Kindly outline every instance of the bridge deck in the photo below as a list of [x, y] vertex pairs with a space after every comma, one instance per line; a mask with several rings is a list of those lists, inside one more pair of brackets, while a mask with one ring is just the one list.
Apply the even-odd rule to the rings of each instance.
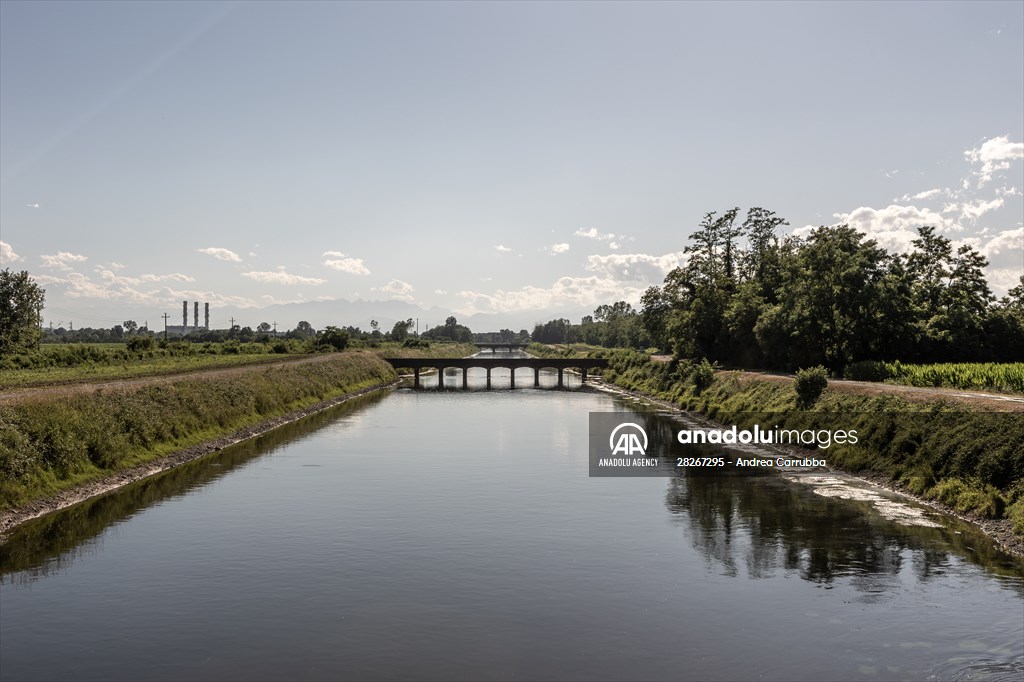
[[549, 368], [558, 370], [558, 386], [563, 386], [563, 370], [571, 368], [580, 369], [583, 383], [586, 383], [588, 369], [603, 368], [608, 367], [608, 360], [603, 358], [578, 358], [492, 357], [473, 356], [461, 358], [384, 358], [396, 368], [411, 368], [414, 372], [414, 386], [419, 388], [419, 374], [423, 368], [435, 368], [439, 370], [439, 385], [443, 386], [444, 370], [450, 368], [463, 369], [462, 386], [467, 386], [467, 371], [471, 368], [481, 368], [487, 370], [487, 386], [491, 385], [491, 370], [495, 368], [506, 368], [510, 370], [512, 387], [515, 387], [515, 369], [529, 368], [534, 370], [534, 385], [539, 386], [540, 370]]
[[487, 348], [494, 352], [500, 349], [508, 350], [509, 351], [526, 348], [530, 343], [502, 342], [474, 342], [475, 345], [481, 348]]

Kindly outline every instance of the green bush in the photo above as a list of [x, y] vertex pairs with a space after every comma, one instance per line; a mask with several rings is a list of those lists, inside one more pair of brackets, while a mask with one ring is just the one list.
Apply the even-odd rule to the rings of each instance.
[[926, 496], [950, 506], [954, 506], [962, 493], [966, 492], [966, 487], [962, 480], [955, 478], [950, 478], [942, 481], [927, 492]]
[[128, 340], [126, 346], [129, 351], [136, 353], [154, 350], [157, 346], [156, 340], [150, 336], [134, 336]]
[[845, 379], [861, 381], [883, 382], [891, 376], [886, 363], [877, 361], [861, 361], [850, 364], [845, 368], [843, 376]]
[[1006, 515], [1010, 520], [1012, 524], [1012, 528], [1015, 533], [1024, 534], [1024, 496], [1015, 502], [1006, 509]]
[[954, 506], [960, 513], [972, 511], [988, 518], [1000, 518], [1003, 513], [1005, 502], [998, 490], [989, 485], [981, 489], [974, 488], [966, 490], [959, 495]]
[[711, 387], [715, 379], [715, 366], [709, 363], [707, 359], [703, 359], [700, 363], [694, 366], [690, 374], [690, 378], [694, 385], [695, 389], [698, 394]]
[[808, 409], [817, 401], [828, 385], [828, 373], [824, 366], [820, 366], [798, 370], [796, 374], [795, 385], [798, 406], [802, 409]]
[[350, 336], [348, 332], [335, 326], [328, 326], [318, 333], [318, 341], [321, 345], [326, 346], [330, 349], [338, 351], [344, 350], [349, 344]]

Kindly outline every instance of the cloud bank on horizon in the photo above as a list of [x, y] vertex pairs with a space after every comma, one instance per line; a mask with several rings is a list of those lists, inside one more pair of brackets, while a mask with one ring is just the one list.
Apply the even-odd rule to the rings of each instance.
[[[0, 267], [27, 269], [47, 290], [47, 305], [91, 319], [156, 318], [190, 299], [257, 316], [267, 306], [362, 298], [437, 307], [465, 315], [555, 314], [622, 300], [637, 305], [644, 290], [684, 263], [687, 238], [705, 212], [762, 206], [787, 219], [798, 237], [821, 225], [848, 223], [892, 252], [906, 252], [923, 224], [978, 250], [991, 262], [986, 272], [994, 293], [1003, 294], [1024, 274], [1024, 6], [978, 2], [877, 6], [750, 5], [742, 13], [705, 5], [542, 5], [469, 7], [425, 4], [395, 8], [342, 4], [302, 6], [170, 4], [130, 13], [116, 4], [81, 2], [51, 13], [29, 3], [0, 5]], [[254, 49], [251, 37], [264, 31], [282, 44], [276, 57]], [[864, 35], [875, 35], [875, 53], [835, 50], [835, 45], [860, 45]], [[714, 36], [716, 25], [731, 32], [729, 53]], [[961, 83], [955, 103], [937, 95]], [[49, 49], [52, 64], [28, 58]]]

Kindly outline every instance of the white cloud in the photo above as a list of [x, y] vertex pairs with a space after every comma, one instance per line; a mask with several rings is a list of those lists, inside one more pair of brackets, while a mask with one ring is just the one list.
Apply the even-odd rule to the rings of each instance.
[[9, 244], [0, 240], [0, 264], [6, 265], [12, 263], [21, 261], [24, 259], [17, 255]]
[[617, 250], [620, 246], [618, 242], [614, 241], [610, 241], [612, 242], [609, 242], [609, 248], [613, 250]]
[[327, 280], [320, 278], [314, 278], [291, 274], [283, 270], [275, 271], [253, 271], [242, 273], [243, 276], [260, 282], [290, 285], [319, 285], [324, 284]]
[[439, 295], [443, 295], [447, 294], [447, 291], [439, 289], [435, 289], [437, 290], [434, 290], [434, 294]]
[[1024, 273], [1024, 266], [1001, 268], [991, 268], [986, 272], [988, 282], [993, 293], [997, 298], [1006, 294], [1010, 289], [1020, 285], [1020, 279]]
[[552, 255], [562, 254], [570, 250], [570, 245], [567, 243], [557, 243], [559, 244], [554, 244], [547, 248]]
[[660, 285], [669, 272], [683, 263], [685, 254], [681, 251], [658, 256], [643, 254], [620, 254], [594, 255], [588, 256], [585, 267], [587, 271], [597, 273], [608, 279], [622, 281], [647, 283]]
[[65, 252], [61, 251], [54, 255], [41, 255], [43, 267], [56, 269], [64, 271], [68, 271], [72, 269], [70, 263], [83, 262], [87, 260], [87, 256]]
[[168, 282], [193, 282], [196, 280], [192, 277], [181, 273], [173, 273], [164, 275], [150, 274], [144, 274], [138, 277], [132, 277], [117, 275], [112, 268], [97, 267], [94, 271], [99, 275], [101, 280], [108, 283], [124, 286], [137, 286], [145, 283]]
[[984, 214], [1001, 207], [1004, 203], [1003, 197], [998, 197], [989, 201], [984, 201], [980, 200], [973, 202], [965, 202], [960, 206], [960, 210], [962, 219], [969, 220], [974, 223]]
[[609, 278], [595, 276], [585, 277], [567, 277], [558, 278], [549, 288], [528, 286], [512, 291], [499, 290], [491, 294], [473, 291], [461, 291], [456, 294], [464, 303], [454, 311], [465, 316], [480, 313], [502, 313], [526, 311], [542, 311], [567, 307], [595, 306], [604, 303], [625, 300], [636, 306], [645, 288], [624, 284]]
[[899, 201], [922, 200], [933, 198], [941, 194], [945, 191], [949, 191], [938, 188], [928, 190], [922, 191], [915, 194], [907, 194], [893, 200], [894, 203]]
[[40, 208], [40, 204], [38, 202], [36, 203], [31, 203], [27, 204], [27, 207], [30, 207], [36, 209]]
[[231, 305], [242, 308], [257, 307], [257, 303], [246, 297], [225, 295], [211, 291], [181, 290], [165, 286], [151, 289], [138, 288], [140, 284], [164, 281], [192, 281], [188, 276], [177, 273], [169, 275], [143, 275], [137, 278], [121, 277], [109, 270], [100, 268], [98, 280], [80, 272], [69, 272], [60, 277], [41, 275], [33, 278], [42, 285], [63, 285], [63, 295], [73, 299], [98, 299], [159, 308], [170, 307], [179, 311], [182, 299], [209, 302], [212, 307]]
[[503, 252], [510, 252], [513, 250], [512, 249], [503, 245], [499, 244], [494, 247], [496, 251]]
[[587, 230], [579, 229], [574, 233], [574, 236], [592, 239], [600, 241], [607, 241], [615, 239], [616, 235], [612, 233], [599, 233], [596, 228], [593, 227]]
[[978, 249], [983, 255], [990, 259], [995, 256], [1008, 252], [1012, 253], [1017, 251], [1020, 256], [1020, 261], [1024, 268], [1024, 227], [1015, 229], [1001, 231]]
[[211, 247], [196, 249], [197, 252], [210, 255], [219, 260], [234, 262], [241, 262], [242, 260], [238, 254], [226, 248]]
[[[886, 250], [904, 253], [912, 250], [911, 242], [918, 237], [917, 230], [919, 226], [930, 225], [935, 226], [939, 232], [960, 232], [962, 228], [957, 221], [931, 209], [894, 204], [882, 209], [876, 209], [869, 207], [860, 207], [848, 213], [838, 213], [834, 215], [838, 222], [847, 224], [877, 241], [879, 245]], [[807, 236], [816, 226], [809, 225], [793, 231], [798, 236]]]
[[411, 284], [397, 279], [393, 279], [385, 285], [379, 288], [374, 288], [370, 291], [377, 291], [389, 295], [391, 298], [408, 302], [412, 302], [413, 298], [412, 294], [415, 290]]
[[994, 174], [999, 171], [1009, 169], [1011, 160], [1024, 159], [1024, 143], [1010, 141], [1008, 135], [987, 139], [980, 147], [968, 150], [964, 152], [965, 157], [975, 168], [972, 173], [978, 178], [977, 187], [981, 187], [991, 180]]
[[370, 271], [364, 264], [363, 259], [350, 257], [339, 251], [326, 251], [321, 255], [328, 259], [323, 262], [324, 266], [343, 272], [356, 275], [369, 275]]

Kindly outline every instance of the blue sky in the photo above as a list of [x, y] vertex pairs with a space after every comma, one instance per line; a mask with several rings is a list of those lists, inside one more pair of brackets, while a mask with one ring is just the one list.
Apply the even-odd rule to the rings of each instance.
[[893, 250], [906, 248], [917, 224], [933, 224], [953, 239], [974, 244], [991, 259], [991, 287], [1001, 294], [1024, 272], [1024, 3], [402, 3], [4, 2], [0, 3], [0, 242], [2, 266], [28, 270], [48, 289], [46, 319], [77, 319], [76, 326], [110, 326], [103, 321], [175, 316], [183, 299], [204, 301], [255, 326], [267, 304], [324, 299], [399, 299], [459, 313], [542, 314], [637, 297], [678, 263], [688, 235], [706, 212], [762, 205], [787, 218], [794, 230], [848, 221]]

